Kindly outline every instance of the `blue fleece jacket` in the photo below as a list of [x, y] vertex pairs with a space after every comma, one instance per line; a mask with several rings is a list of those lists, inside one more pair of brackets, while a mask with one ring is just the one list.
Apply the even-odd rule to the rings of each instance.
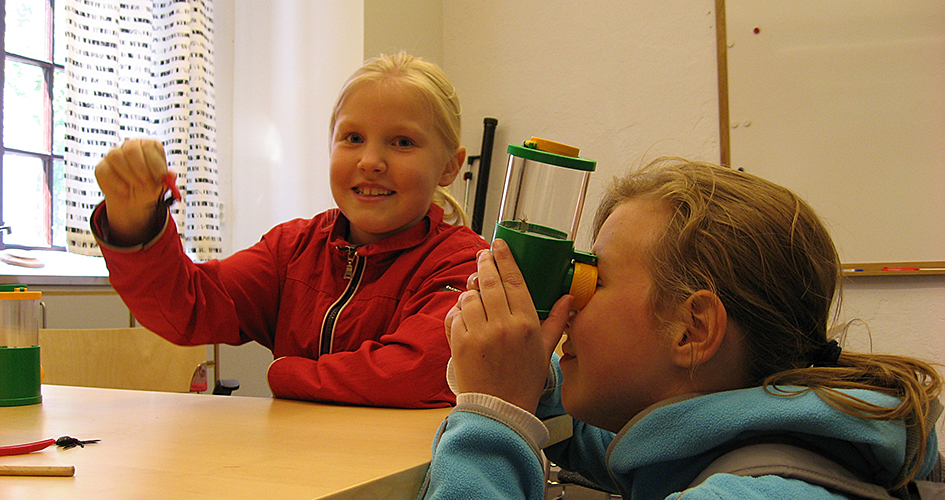
[[[870, 420], [847, 415], [833, 408], [811, 391], [791, 396], [772, 395], [759, 387], [704, 395], [688, 395], [664, 401], [642, 412], [616, 434], [574, 420], [572, 437], [544, 449], [549, 459], [563, 468], [577, 472], [628, 499], [677, 499], [695, 500], [729, 498], [754, 499], [801, 498], [816, 500], [845, 498], [820, 487], [798, 480], [774, 476], [742, 477], [729, 474], [715, 474], [697, 487], [687, 488], [697, 475], [738, 440], [757, 440], [767, 436], [786, 436], [803, 441], [854, 471], [881, 484], [893, 484], [906, 460], [906, 430], [901, 422]], [[442, 425], [433, 446], [433, 459], [420, 497], [431, 499], [543, 499], [546, 464], [541, 451], [548, 433], [536, 432], [518, 408], [486, 395], [460, 395], [459, 403]], [[560, 392], [556, 390], [543, 398], [536, 416], [543, 419], [565, 413], [560, 403]], [[895, 398], [871, 391], [849, 390], [849, 395], [884, 406], [895, 406]], [[937, 440], [933, 431], [929, 437], [920, 477], [929, 473], [937, 457]], [[556, 358], [551, 361], [556, 377], [561, 380]]]

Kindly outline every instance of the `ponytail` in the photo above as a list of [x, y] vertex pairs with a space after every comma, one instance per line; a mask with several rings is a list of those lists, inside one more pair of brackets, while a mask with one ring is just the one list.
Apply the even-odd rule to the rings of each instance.
[[464, 209], [455, 198], [450, 194], [448, 190], [441, 186], [438, 186], [433, 197], [433, 202], [444, 209], [444, 213], [443, 220], [448, 223], [455, 226], [462, 225], [468, 226], [469, 221]]
[[[767, 377], [763, 383], [767, 392], [781, 396], [789, 396], [812, 391], [828, 404], [843, 413], [862, 418], [887, 421], [896, 420], [903, 421], [907, 429], [907, 457], [896, 488], [902, 487], [915, 478], [923, 465], [922, 460], [926, 453], [928, 437], [941, 413], [942, 406], [938, 399], [943, 387], [943, 378], [932, 365], [914, 358], [893, 355], [852, 353], [842, 352], [838, 358], [835, 366], [798, 368], [786, 370]], [[840, 391], [844, 389], [865, 389], [893, 396], [900, 400], [899, 404], [891, 408], [870, 403]]]

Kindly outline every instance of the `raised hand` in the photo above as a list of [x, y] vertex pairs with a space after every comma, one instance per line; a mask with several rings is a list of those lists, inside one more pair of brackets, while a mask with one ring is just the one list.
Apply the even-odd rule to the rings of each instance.
[[110, 151], [96, 167], [95, 176], [105, 197], [110, 239], [118, 245], [143, 243], [157, 218], [161, 217], [165, 206], [161, 203], [166, 189], [164, 179], [168, 174], [165, 154], [162, 144], [157, 141], [146, 139], [129, 139]]

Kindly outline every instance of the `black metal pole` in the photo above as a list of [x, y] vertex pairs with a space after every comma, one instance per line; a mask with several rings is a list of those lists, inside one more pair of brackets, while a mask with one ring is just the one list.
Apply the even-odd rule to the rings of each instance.
[[482, 229], [486, 197], [488, 190], [489, 176], [495, 131], [498, 119], [487, 117], [484, 120], [484, 128], [482, 140], [475, 196], [471, 225], [474, 232], [482, 235]]

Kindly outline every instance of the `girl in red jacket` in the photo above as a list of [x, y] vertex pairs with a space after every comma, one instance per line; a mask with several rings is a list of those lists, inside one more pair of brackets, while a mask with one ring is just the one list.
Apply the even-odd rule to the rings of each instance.
[[344, 84], [331, 118], [330, 186], [337, 209], [280, 224], [264, 235], [260, 242], [225, 259], [196, 264], [186, 256], [164, 202], [167, 171], [162, 144], [147, 140], [129, 140], [107, 154], [94, 172], [106, 200], [94, 211], [92, 224], [110, 272], [110, 281], [141, 324], [178, 345], [258, 342], [271, 350], [274, 358], [266, 376], [275, 397], [369, 405], [414, 408], [446, 406], [456, 402], [445, 381], [445, 366], [450, 354], [442, 322], [475, 267], [475, 254], [488, 244], [466, 226], [444, 223], [444, 206], [462, 221], [462, 210], [444, 189], [457, 176], [467, 152], [460, 144], [460, 106], [454, 89], [438, 66], [403, 53], [370, 60]]

